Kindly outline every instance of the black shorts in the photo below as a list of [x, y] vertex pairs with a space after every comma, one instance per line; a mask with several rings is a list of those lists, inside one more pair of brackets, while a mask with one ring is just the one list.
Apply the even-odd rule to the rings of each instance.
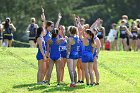
[[7, 36], [5, 34], [3, 38], [5, 39], [12, 40], [13, 38], [13, 36]]
[[124, 34], [120, 34], [120, 38], [123, 39], [127, 38], [126, 37], [126, 35]]
[[99, 39], [103, 39], [103, 35], [99, 35], [97, 36]]

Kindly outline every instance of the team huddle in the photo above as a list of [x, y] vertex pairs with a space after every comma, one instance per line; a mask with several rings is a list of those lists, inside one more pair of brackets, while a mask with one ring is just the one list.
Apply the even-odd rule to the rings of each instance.
[[[62, 17], [60, 13], [58, 15], [58, 19], [55, 25], [55, 27], [53, 22], [49, 21], [46, 22], [45, 16], [44, 13], [44, 9], [42, 9], [43, 14], [41, 16], [43, 24], [43, 26], [38, 28], [37, 29], [36, 39], [35, 42], [37, 43], [38, 51], [36, 57], [38, 61], [38, 65], [37, 82], [39, 84], [43, 84], [48, 83], [46, 84], [50, 85], [51, 76], [54, 64], [56, 65], [57, 81], [57, 86], [61, 86], [60, 85], [61, 80], [63, 83], [64, 73], [64, 68], [67, 61], [67, 64], [70, 77], [71, 83], [70, 82], [70, 87], [76, 87], [76, 83], [84, 83], [84, 76], [86, 79], [86, 84], [92, 86], [99, 85], [99, 73], [97, 69], [97, 61], [98, 55], [100, 48], [100, 42], [97, 36], [98, 31], [97, 28], [99, 25], [101, 21], [101, 19], [97, 19], [92, 25], [91, 27], [82, 24], [83, 19], [82, 19], [78, 16], [74, 16], [75, 26], [69, 26], [68, 29], [69, 36], [68, 38], [65, 34], [65, 26], [61, 25], [59, 25], [59, 23]], [[94, 82], [94, 69], [96, 73], [96, 82]], [[76, 67], [78, 67], [79, 68], [78, 73], [78, 81], [77, 78], [77, 74]], [[95, 67], [94, 65], [95, 62]]]
[[[70, 87], [76, 87], [77, 82], [78, 83], [84, 83], [84, 82], [86, 78], [86, 85], [88, 86], [92, 86], [99, 85], [99, 80], [98, 61], [98, 57], [100, 49], [105, 49], [110, 50], [110, 45], [108, 48], [107, 44], [108, 43], [104, 44], [106, 32], [104, 27], [102, 26], [103, 22], [103, 20], [99, 18], [90, 26], [88, 25], [90, 24], [85, 24], [85, 19], [80, 17], [76, 15], [73, 15], [73, 18], [74, 24], [66, 29], [64, 25], [60, 25], [60, 22], [62, 17], [60, 13], [58, 14], [58, 18], [56, 23], [55, 24], [51, 21], [46, 21], [45, 14], [44, 15], [44, 10], [42, 7], [42, 13], [41, 18], [42, 22], [42, 26], [40, 28], [36, 23], [36, 22], [35, 18], [30, 18], [32, 23], [28, 26], [26, 31], [29, 32], [29, 39], [30, 47], [37, 47], [38, 51], [36, 55], [36, 59], [38, 60], [37, 84], [46, 84], [50, 85], [51, 76], [53, 69], [54, 64], [56, 65], [57, 81], [57, 86], [59, 87], [64, 80], [64, 69], [66, 62], [68, 68], [70, 79]], [[114, 47], [114, 50], [120, 50], [120, 48], [117, 43], [118, 39], [119, 37], [120, 39], [120, 46], [123, 45], [123, 50], [127, 51], [131, 49], [131, 45], [134, 51], [138, 51], [138, 40], [140, 40], [140, 19], [135, 22], [132, 22], [131, 28], [129, 28], [128, 19], [127, 15], [123, 15], [119, 26], [117, 28], [117, 24], [113, 23], [112, 28], [109, 33], [107, 38], [106, 41], [113, 42]], [[11, 47], [12, 45], [12, 41], [13, 37], [12, 30], [16, 32], [16, 29], [12, 23], [10, 18], [6, 18], [6, 21], [0, 27], [0, 45], [1, 47], [2, 43], [6, 46]], [[138, 26], [135, 25], [137, 21]], [[76, 70], [77, 67], [77, 72]]]

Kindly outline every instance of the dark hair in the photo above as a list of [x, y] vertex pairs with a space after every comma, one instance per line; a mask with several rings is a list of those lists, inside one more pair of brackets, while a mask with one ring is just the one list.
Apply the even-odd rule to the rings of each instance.
[[58, 29], [54, 28], [56, 29], [53, 29], [52, 34], [52, 38], [56, 38], [58, 34]]
[[4, 28], [8, 28], [9, 26], [10, 20], [8, 19], [6, 19], [4, 26]]
[[97, 29], [99, 28], [93, 28], [93, 31], [96, 31], [96, 36], [99, 30]]
[[44, 28], [41, 27], [37, 28], [36, 41], [39, 36], [40, 38], [41, 32], [42, 34], [43, 29]]
[[79, 34], [77, 32], [77, 28], [75, 26], [71, 26], [69, 30], [72, 35], [77, 34], [75, 35]]
[[137, 27], [140, 28], [140, 24], [137, 24]]
[[46, 28], [52, 25], [54, 23], [51, 21], [47, 21], [46, 24]]
[[91, 36], [91, 40], [94, 45], [94, 35], [90, 29], [87, 29], [86, 32], [88, 34]]

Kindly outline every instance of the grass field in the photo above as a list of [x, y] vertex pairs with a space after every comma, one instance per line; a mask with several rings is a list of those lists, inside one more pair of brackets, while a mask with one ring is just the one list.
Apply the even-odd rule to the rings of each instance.
[[62, 86], [58, 88], [56, 86], [56, 77], [55, 68], [53, 71], [51, 81], [51, 86], [49, 87], [46, 85], [37, 85], [36, 82], [37, 64], [36, 55], [37, 49], [25, 48], [0, 48], [0, 93], [42, 93], [46, 92], [53, 93], [51, 92], [57, 93], [61, 93], [65, 92], [70, 93], [140, 93], [140, 51], [138, 52], [125, 52], [121, 51], [117, 52], [113, 51], [102, 51], [100, 54], [99, 60], [100, 80], [100, 85], [98, 86], [92, 87], [88, 87], [83, 84], [78, 84], [77, 88], [70, 88], [69, 85], [70, 81], [67, 66], [65, 68], [65, 77], [64, 82], [66, 83], [62, 83]]

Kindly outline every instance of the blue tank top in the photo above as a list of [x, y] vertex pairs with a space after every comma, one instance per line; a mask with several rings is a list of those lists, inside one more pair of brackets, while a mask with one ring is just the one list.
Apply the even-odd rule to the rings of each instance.
[[44, 36], [45, 44], [47, 47], [47, 42], [50, 38], [51, 40], [52, 34], [50, 32], [46, 32], [48, 33]]
[[0, 39], [2, 39], [2, 32], [0, 32]]
[[60, 57], [60, 45], [56, 43], [57, 39], [58, 38], [52, 38], [52, 44], [50, 46], [51, 50], [50, 48], [50, 57], [53, 58], [57, 56], [58, 57]]
[[[45, 55], [46, 53], [46, 49], [45, 42], [43, 37], [38, 37], [41, 38], [42, 42], [42, 47]], [[38, 54], [39, 54], [43, 55], [42, 54], [40, 50], [39, 45], [38, 48]]]
[[36, 36], [36, 32], [37, 28], [36, 29], [35, 24], [30, 24], [29, 31], [30, 31], [29, 36], [30, 37], [35, 37]]
[[92, 52], [93, 50], [92, 43], [91, 39], [88, 39], [89, 43], [89, 45], [84, 47], [84, 51], [88, 52]]
[[125, 35], [126, 33], [125, 28], [122, 26], [120, 26], [120, 35]]
[[4, 34], [11, 34], [12, 36], [12, 29], [10, 27], [6, 27], [8, 28], [5, 28]]
[[[65, 40], [61, 42], [60, 45], [60, 51], [66, 51], [67, 49], [67, 40]], [[59, 34], [59, 38], [63, 38], [60, 36]]]
[[70, 46], [72, 47], [71, 48], [70, 53], [73, 52], [79, 52], [80, 50], [80, 40], [78, 36], [72, 36], [73, 40], [74, 38], [75, 44]]

